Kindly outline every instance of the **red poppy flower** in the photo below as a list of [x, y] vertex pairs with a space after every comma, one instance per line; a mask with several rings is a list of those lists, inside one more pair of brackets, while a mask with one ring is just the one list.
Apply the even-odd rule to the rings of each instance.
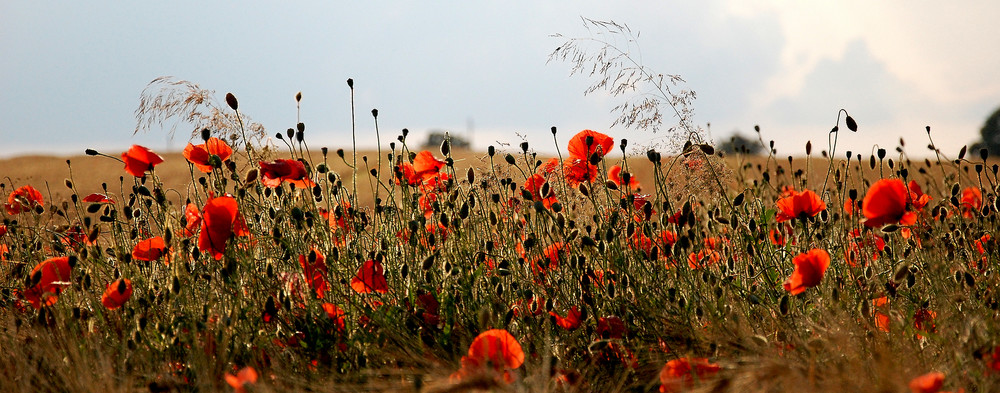
[[[916, 311], [914, 315], [914, 326], [917, 331], [929, 333], [936, 333], [936, 325], [934, 321], [936, 318], [936, 312], [922, 308]], [[921, 338], [923, 337], [918, 333], [916, 337]]]
[[711, 363], [705, 358], [682, 358], [668, 361], [661, 370], [659, 377], [661, 383], [660, 392], [671, 392], [680, 391], [693, 386], [695, 379], [702, 380], [712, 376], [719, 372], [721, 368], [718, 364]]
[[812, 249], [806, 253], [800, 254], [793, 259], [796, 268], [784, 284], [784, 288], [792, 295], [796, 295], [803, 292], [806, 288], [815, 287], [820, 283], [830, 263], [830, 256], [825, 250], [819, 249]]
[[259, 162], [260, 168], [261, 180], [264, 185], [268, 187], [273, 188], [280, 186], [282, 182], [288, 182], [292, 184], [297, 188], [311, 188], [316, 184], [308, 177], [308, 173], [303, 162], [296, 160], [278, 159], [269, 163], [264, 161]]
[[558, 158], [551, 158], [548, 160], [537, 169], [541, 174], [548, 175], [554, 173], [559, 167], [560, 163]]
[[597, 168], [595, 165], [591, 165], [588, 160], [571, 158], [564, 161], [564, 176], [568, 183], [572, 187], [577, 187], [579, 184], [593, 181], [597, 176]]
[[133, 259], [144, 261], [155, 261], [167, 253], [166, 243], [162, 237], [159, 236], [141, 241], [134, 247], [132, 254]]
[[102, 296], [102, 304], [111, 311], [122, 306], [133, 294], [133, 288], [131, 280], [120, 278], [107, 286], [105, 291]]
[[545, 178], [540, 174], [534, 174], [526, 180], [523, 186], [532, 196], [533, 199], [537, 201], [542, 201], [544, 206], [547, 208], [551, 208], [552, 204], [558, 202], [553, 189], [549, 187], [547, 196], [542, 197], [541, 192], [543, 186], [546, 182]]
[[490, 367], [494, 373], [502, 373], [505, 381], [512, 382], [513, 378], [508, 371], [519, 368], [524, 362], [525, 355], [521, 346], [516, 339], [508, 331], [501, 329], [491, 329], [478, 335], [470, 345], [467, 356], [461, 358], [462, 368], [452, 375], [452, 379], [459, 379], [485, 371]]
[[914, 209], [918, 210], [922, 210], [929, 202], [931, 198], [930, 196], [923, 193], [921, 188], [915, 180], [911, 180], [908, 184], [910, 195], [910, 201]]
[[339, 333], [345, 329], [345, 312], [340, 308], [334, 304], [330, 303], [323, 303], [322, 307], [328, 316], [328, 317], [332, 319], [337, 327]]
[[825, 202], [814, 192], [810, 190], [806, 190], [800, 193], [793, 190], [789, 196], [782, 198], [777, 201], [778, 212], [775, 220], [779, 223], [790, 220], [797, 219], [802, 219], [814, 216], [826, 209]]
[[982, 193], [978, 187], [968, 187], [963, 190], [960, 200], [960, 209], [961, 207], [963, 217], [967, 218], [971, 218], [981, 210], [982, 206]]
[[258, 378], [258, 374], [254, 368], [250, 367], [245, 367], [238, 371], [236, 375], [226, 373], [224, 377], [225, 381], [233, 388], [235, 393], [246, 393], [245, 385], [257, 383]]
[[688, 259], [690, 269], [699, 269], [711, 266], [721, 261], [721, 254], [717, 251], [709, 249], [704, 249], [694, 253], [690, 253]]
[[71, 284], [70, 280], [71, 268], [70, 257], [58, 257], [50, 258], [36, 265], [29, 274], [30, 282], [35, 284], [23, 291], [24, 298], [30, 302], [34, 308], [38, 309], [43, 306], [49, 306], [54, 304], [58, 299], [58, 295], [62, 288], [67, 287]]
[[440, 304], [432, 292], [417, 294], [417, 303], [423, 310], [420, 315], [426, 325], [435, 326], [440, 322]]
[[233, 151], [230, 146], [220, 139], [212, 137], [206, 143], [195, 145], [188, 143], [183, 152], [183, 156], [190, 162], [195, 165], [198, 170], [204, 173], [209, 173], [213, 170], [213, 166], [209, 162], [211, 156], [215, 155], [219, 157], [221, 162], [225, 162], [231, 155]]
[[897, 223], [904, 226], [913, 225], [916, 221], [916, 214], [908, 211], [907, 207], [908, 193], [902, 181], [898, 179], [883, 179], [878, 181], [870, 187], [863, 200], [862, 211], [866, 218], [865, 225], [869, 227], [876, 227], [891, 223]]
[[[583, 130], [570, 139], [568, 149], [571, 158], [589, 161], [590, 157], [595, 153], [602, 157], [611, 151], [614, 143], [614, 139], [604, 134], [590, 130]], [[588, 138], [591, 142], [588, 144]]]
[[227, 241], [233, 234], [234, 223], [236, 222], [238, 213], [238, 206], [237, 202], [234, 198], [227, 196], [213, 198], [208, 201], [205, 206], [202, 213], [201, 228], [198, 247], [201, 252], [209, 252], [217, 260], [221, 259], [226, 248]]
[[26, 185], [14, 190], [8, 197], [8, 202], [4, 206], [8, 215], [16, 215], [25, 212], [30, 212], [36, 207], [44, 205], [43, 197], [41, 193], [30, 185]]
[[938, 393], [943, 385], [945, 376], [942, 372], [933, 371], [912, 379], [908, 385], [912, 393]]
[[418, 153], [415, 157], [413, 163], [413, 169], [415, 173], [415, 176], [421, 178], [421, 180], [426, 180], [438, 172], [446, 163], [443, 161], [436, 159], [431, 152], [425, 150]]
[[624, 322], [617, 316], [600, 317], [597, 324], [596, 334], [602, 339], [620, 339], [624, 336], [626, 329]]
[[857, 206], [856, 201], [852, 200], [851, 198], [847, 198], [844, 203], [843, 208], [844, 213], [848, 216], [853, 216], [856, 210], [857, 210]]
[[875, 309], [874, 316], [875, 327], [884, 332], [890, 332], [890, 319], [888, 315], [882, 312], [888, 304], [888, 298], [884, 296], [872, 300], [872, 303]]
[[557, 325], [567, 330], [574, 330], [580, 327], [582, 320], [582, 314], [577, 306], [572, 306], [568, 312], [566, 318], [559, 315], [554, 311], [549, 312], [550, 315], [555, 318]]
[[84, 202], [91, 203], [112, 204], [115, 203], [110, 197], [104, 194], [97, 193], [93, 193], [88, 195], [81, 200]]
[[543, 265], [533, 264], [534, 270], [541, 271], [557, 268], [560, 258], [560, 252], [566, 252], [568, 249], [565, 243], [561, 242], [557, 242], [546, 247], [543, 251], [543, 257], [549, 261], [547, 266]]
[[133, 145], [127, 152], [122, 153], [122, 158], [125, 164], [125, 171], [136, 177], [142, 177], [146, 171], [152, 170], [153, 167], [163, 162], [163, 158], [149, 149], [139, 145]]
[[[326, 279], [328, 271], [327, 265], [325, 263], [325, 257], [320, 253], [314, 249], [310, 254], [309, 258], [304, 255], [299, 255], [299, 262], [303, 269], [305, 279], [308, 284], [315, 292], [318, 299], [324, 299], [324, 293], [330, 288]], [[314, 259], [311, 263], [308, 259]]]
[[197, 206], [192, 203], [188, 203], [185, 207], [184, 215], [186, 224], [185, 225], [185, 231], [184, 229], [185, 236], [190, 236], [194, 234], [196, 229], [200, 226], [202, 218], [201, 213]]
[[630, 190], [638, 187], [639, 183], [635, 176], [630, 174], [630, 177], [627, 185], [623, 185], [624, 181], [621, 174], [623, 169], [617, 165], [613, 165], [608, 171], [608, 178], [616, 185], [620, 188]]
[[364, 294], [373, 292], [386, 293], [388, 288], [386, 279], [384, 275], [384, 269], [380, 262], [372, 260], [368, 260], [360, 267], [356, 275], [351, 282], [351, 287], [355, 292]]

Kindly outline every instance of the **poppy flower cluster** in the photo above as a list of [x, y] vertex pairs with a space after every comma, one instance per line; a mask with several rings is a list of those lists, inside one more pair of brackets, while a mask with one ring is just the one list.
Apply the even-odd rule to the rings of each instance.
[[492, 329], [479, 334], [470, 345], [467, 356], [461, 357], [461, 368], [451, 375], [452, 379], [458, 380], [487, 372], [500, 374], [505, 382], [513, 382], [514, 378], [510, 372], [520, 367], [524, 362], [525, 356], [522, 348], [517, 339], [504, 329]]

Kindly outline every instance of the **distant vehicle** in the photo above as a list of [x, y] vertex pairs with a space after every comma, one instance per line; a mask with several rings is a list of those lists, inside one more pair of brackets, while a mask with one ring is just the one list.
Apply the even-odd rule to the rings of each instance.
[[451, 146], [455, 148], [461, 148], [466, 149], [470, 148], [470, 142], [464, 137], [443, 131], [439, 130], [432, 130], [428, 135], [427, 140], [423, 147], [428, 148], [440, 147], [446, 137], [450, 138]]

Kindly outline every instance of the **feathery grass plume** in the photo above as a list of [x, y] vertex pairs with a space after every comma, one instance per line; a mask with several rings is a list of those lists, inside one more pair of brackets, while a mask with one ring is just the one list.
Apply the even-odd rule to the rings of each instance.
[[[196, 83], [167, 76], [162, 76], [154, 79], [146, 86], [141, 94], [139, 106], [135, 111], [136, 125], [132, 135], [149, 131], [155, 126], [169, 126], [168, 136], [172, 138], [180, 124], [187, 124], [191, 129], [191, 138], [198, 138], [202, 129], [209, 129], [218, 133], [219, 137], [237, 149], [249, 147], [267, 153], [271, 147], [265, 144], [267, 134], [263, 125], [252, 121], [242, 112], [239, 116], [233, 111], [224, 108], [235, 106], [235, 97], [230, 99], [231, 94], [227, 95], [225, 107], [215, 100], [215, 91], [202, 88]], [[246, 133], [244, 138], [241, 129], [240, 117], [242, 117]]]

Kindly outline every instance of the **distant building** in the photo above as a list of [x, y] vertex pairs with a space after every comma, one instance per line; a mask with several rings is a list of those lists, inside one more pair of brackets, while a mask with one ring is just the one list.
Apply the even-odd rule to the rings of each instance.
[[426, 148], [440, 147], [446, 137], [450, 138], [452, 148], [461, 148], [466, 149], [470, 148], [470, 142], [465, 138], [461, 136], [441, 130], [431, 130], [423, 147]]

